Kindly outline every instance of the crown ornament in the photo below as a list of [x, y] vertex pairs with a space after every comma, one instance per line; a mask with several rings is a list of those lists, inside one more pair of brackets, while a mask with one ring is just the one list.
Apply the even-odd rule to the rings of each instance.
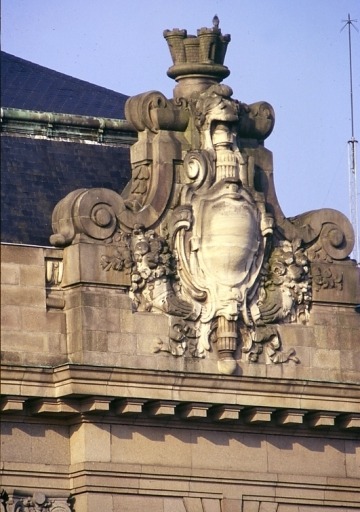
[[228, 43], [230, 42], [230, 34], [223, 35], [219, 27], [219, 19], [216, 14], [212, 21], [214, 26], [211, 28], [204, 27], [197, 30], [197, 36], [192, 35], [188, 35], [186, 30], [182, 30], [175, 28], [172, 30], [165, 30], [163, 34], [168, 44], [173, 62], [173, 66], [170, 67], [167, 72], [168, 76], [178, 81], [184, 78], [195, 77], [199, 78], [201, 77], [209, 79], [219, 83], [230, 74], [230, 70], [223, 64], [225, 57]]

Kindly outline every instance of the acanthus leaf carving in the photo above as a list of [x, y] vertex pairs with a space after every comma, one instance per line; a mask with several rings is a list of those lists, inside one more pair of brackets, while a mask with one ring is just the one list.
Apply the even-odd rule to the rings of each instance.
[[322, 289], [332, 289], [343, 290], [343, 274], [339, 272], [334, 268], [329, 265], [324, 266], [316, 265], [312, 265], [312, 274], [313, 286], [314, 290], [319, 291]]
[[296, 364], [300, 362], [299, 358], [297, 357], [293, 348], [283, 351], [278, 325], [268, 325], [257, 326], [252, 332], [242, 330], [243, 340], [247, 340], [243, 345], [242, 350], [246, 355], [249, 362], [254, 363], [259, 360], [260, 355], [264, 353], [266, 364], [275, 364], [284, 363], [291, 360]]

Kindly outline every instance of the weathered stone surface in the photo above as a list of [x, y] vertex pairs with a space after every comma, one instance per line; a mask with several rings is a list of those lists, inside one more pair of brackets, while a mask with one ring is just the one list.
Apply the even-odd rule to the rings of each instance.
[[[57, 512], [121, 511], [206, 512], [314, 512], [332, 510], [355, 510], [359, 503], [358, 436], [360, 426], [359, 349], [360, 315], [354, 308], [360, 303], [359, 269], [349, 257], [353, 241], [353, 230], [344, 216], [332, 210], [318, 210], [286, 220], [276, 199], [271, 152], [263, 146], [274, 125], [274, 111], [266, 101], [248, 105], [233, 98], [230, 86], [219, 83], [228, 72], [223, 60], [229, 38], [222, 35], [215, 17], [214, 26], [191, 37], [177, 28], [166, 33], [174, 64], [168, 72], [178, 81], [172, 100], [155, 91], [132, 97], [126, 105], [127, 116], [139, 132], [138, 142], [131, 149], [132, 179], [122, 194], [103, 188], [78, 189], [66, 196], [53, 210], [54, 249], [5, 245], [2, 254], [2, 375], [3, 483], [17, 508], [46, 504]], [[60, 490], [76, 496], [75, 506], [66, 503]], [[20, 498], [11, 489], [27, 492]], [[11, 502], [2, 494], [2, 507]]]
[[13, 263], [1, 263], [2, 284], [17, 285], [19, 285], [20, 281], [20, 270], [19, 266]]
[[[64, 247], [64, 270], [63, 287], [93, 284], [126, 288], [139, 315], [127, 320], [136, 332], [153, 333], [150, 318], [162, 313], [168, 320], [168, 334], [159, 338], [155, 353], [166, 352], [176, 357], [211, 358], [211, 352], [218, 357], [218, 372], [226, 374], [248, 373], [247, 363], [284, 364], [292, 361], [316, 369], [322, 353], [299, 348], [304, 364], [296, 354], [297, 346], [324, 344], [324, 335], [316, 330], [317, 325], [329, 320], [329, 314], [322, 319], [321, 308], [331, 309], [331, 325], [340, 327], [339, 315], [332, 315], [339, 304], [352, 312], [347, 316], [352, 328], [360, 321], [354, 310], [359, 301], [359, 272], [354, 262], [348, 258], [354, 242], [353, 228], [342, 214], [330, 209], [308, 212], [291, 219], [285, 218], [277, 201], [274, 184], [271, 152], [262, 146], [274, 125], [274, 110], [265, 102], [248, 105], [233, 99], [231, 87], [219, 83], [228, 72], [222, 63], [227, 43], [215, 25], [212, 29], [200, 30], [197, 37], [187, 37], [186, 31], [165, 31], [175, 65], [169, 74], [178, 80], [173, 100], [167, 100], [161, 93], [153, 91], [129, 98], [125, 114], [139, 132], [139, 140], [131, 149], [132, 179], [122, 195], [106, 189], [80, 189], [72, 192], [55, 207], [53, 218], [53, 244]], [[83, 310], [84, 327], [93, 330], [95, 324], [106, 322], [110, 331], [116, 331], [118, 319], [115, 314], [105, 320], [100, 310], [100, 303], [88, 301], [98, 309]], [[340, 370], [334, 351], [325, 367]], [[265, 370], [268, 375], [290, 374], [289, 370]], [[290, 343], [287, 350], [283, 345], [282, 329]], [[205, 48], [212, 49], [205, 59]], [[239, 357], [239, 346], [245, 356]]]

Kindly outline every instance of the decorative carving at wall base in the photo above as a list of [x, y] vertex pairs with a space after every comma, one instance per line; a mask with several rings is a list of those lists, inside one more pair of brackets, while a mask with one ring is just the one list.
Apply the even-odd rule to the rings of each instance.
[[31, 496], [26, 496], [15, 491], [11, 493], [7, 493], [6, 490], [1, 490], [0, 502], [3, 512], [73, 512], [73, 500], [69, 497], [60, 497], [55, 494], [51, 497], [41, 491], [35, 490]]

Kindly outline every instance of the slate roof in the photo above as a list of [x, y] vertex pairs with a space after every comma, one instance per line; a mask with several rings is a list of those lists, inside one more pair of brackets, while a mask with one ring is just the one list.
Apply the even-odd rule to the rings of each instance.
[[[58, 137], [47, 138], [29, 134], [29, 129], [25, 133], [18, 131], [6, 132], [5, 122], [2, 128], [1, 143], [1, 241], [10, 243], [50, 246], [49, 238], [52, 233], [51, 218], [55, 205], [71, 191], [81, 188], [106, 187], [120, 192], [129, 180], [130, 168], [129, 144], [120, 140], [115, 143], [99, 143], [87, 140], [82, 140], [82, 136], [76, 140], [68, 140]], [[2, 107], [46, 111], [56, 111], [60, 113], [101, 117], [123, 118], [124, 104], [127, 97], [121, 94], [62, 74], [12, 56], [2, 52]]]
[[2, 178], [1, 199], [2, 240], [6, 242], [50, 246], [49, 238], [52, 233], [51, 224], [52, 212], [58, 201], [77, 188], [103, 187], [118, 191], [122, 190], [128, 181], [130, 173], [129, 154], [128, 148], [59, 141], [53, 141], [3, 135], [1, 139], [2, 145], [1, 156], [3, 172]]
[[88, 116], [124, 119], [124, 107], [127, 96], [47, 68], [1, 51], [1, 106], [40, 111], [64, 113]]

